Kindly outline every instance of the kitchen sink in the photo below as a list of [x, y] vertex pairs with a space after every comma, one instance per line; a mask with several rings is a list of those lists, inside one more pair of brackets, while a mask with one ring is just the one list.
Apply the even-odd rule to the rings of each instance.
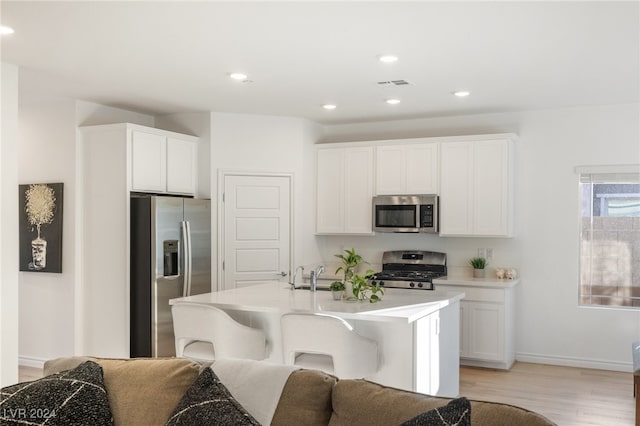
[[[299, 290], [310, 290], [310, 285], [308, 284], [302, 284], [302, 285], [294, 289]], [[330, 291], [330, 289], [329, 287], [321, 286], [323, 287], [319, 286], [317, 287], [317, 291]]]

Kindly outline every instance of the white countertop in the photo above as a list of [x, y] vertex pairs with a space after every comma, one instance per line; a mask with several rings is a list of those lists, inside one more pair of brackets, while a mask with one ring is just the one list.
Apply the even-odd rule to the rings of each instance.
[[463, 298], [465, 293], [459, 291], [441, 290], [428, 291], [424, 290], [386, 289], [382, 301], [376, 303], [335, 301], [330, 291], [318, 291], [314, 293], [303, 289], [291, 290], [287, 283], [275, 281], [265, 281], [264, 283], [252, 286], [203, 294], [170, 300], [170, 304], [186, 302], [210, 304], [226, 309], [243, 311], [284, 313], [289, 312], [310, 312], [331, 314], [347, 319], [375, 321], [398, 321], [410, 323], [415, 321]]

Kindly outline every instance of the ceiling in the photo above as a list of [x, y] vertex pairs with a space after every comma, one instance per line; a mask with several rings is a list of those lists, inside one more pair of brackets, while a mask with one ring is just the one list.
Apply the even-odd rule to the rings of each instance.
[[[638, 1], [540, 2], [353, 2], [265, 2], [150, 2], [59, 2], [1, 1], [0, 22], [16, 32], [1, 39], [1, 61], [20, 65], [20, 103], [41, 102], [53, 96], [65, 96], [154, 115], [193, 111], [217, 111], [304, 117], [323, 124], [330, 124], [594, 105], [640, 102], [640, 10]], [[400, 58], [395, 64], [380, 63], [377, 56], [392, 53]], [[249, 82], [233, 81], [228, 74], [239, 71], [248, 75]], [[472, 95], [460, 99], [451, 94], [457, 90], [469, 90]], [[409, 85], [377, 84], [394, 80], [406, 80]], [[388, 106], [383, 100], [394, 97], [402, 103]], [[330, 112], [321, 107], [325, 102], [338, 105]]]

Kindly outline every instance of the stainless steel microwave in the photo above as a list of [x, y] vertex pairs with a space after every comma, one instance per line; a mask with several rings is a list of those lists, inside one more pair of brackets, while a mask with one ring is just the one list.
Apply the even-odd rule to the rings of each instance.
[[439, 233], [439, 208], [437, 195], [382, 195], [373, 197], [373, 231], [380, 232], [411, 233]]

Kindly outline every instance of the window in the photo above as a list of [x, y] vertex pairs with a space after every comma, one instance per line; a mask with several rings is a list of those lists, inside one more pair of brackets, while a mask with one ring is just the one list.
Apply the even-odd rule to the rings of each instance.
[[578, 167], [581, 210], [579, 299], [580, 305], [599, 306], [640, 307], [640, 166], [620, 166], [616, 167]]

